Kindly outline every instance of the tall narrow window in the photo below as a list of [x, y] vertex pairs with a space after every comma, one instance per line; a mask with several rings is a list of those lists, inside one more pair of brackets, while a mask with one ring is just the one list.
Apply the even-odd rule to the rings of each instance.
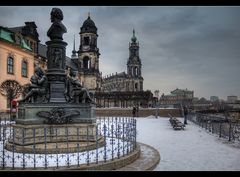
[[136, 66], [134, 69], [134, 76], [137, 76], [138, 74], [138, 68]]
[[13, 57], [9, 56], [7, 60], [7, 73], [9, 74], [13, 74], [13, 65], [14, 67], [13, 63], [14, 65]]
[[89, 41], [89, 37], [84, 37], [84, 45], [89, 45], [90, 39]]
[[138, 83], [135, 83], [135, 89], [137, 92], [138, 88]]
[[90, 69], [90, 60], [86, 55], [83, 59], [83, 68], [86, 69]]
[[22, 77], [27, 77], [27, 61], [22, 61]]

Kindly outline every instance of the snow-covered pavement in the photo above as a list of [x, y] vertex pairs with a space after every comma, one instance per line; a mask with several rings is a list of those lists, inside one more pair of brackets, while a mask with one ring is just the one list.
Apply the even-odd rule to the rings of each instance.
[[[159, 118], [157, 119], [153, 116], [145, 118], [137, 118], [137, 141], [150, 145], [155, 148], [160, 152], [161, 159], [159, 165], [153, 170], [160, 171], [217, 171], [240, 170], [240, 147], [239, 142], [231, 143], [223, 139], [219, 139], [217, 135], [212, 134], [208, 132], [192, 122], [188, 121], [188, 125], [187, 125], [185, 130], [181, 130], [177, 131], [173, 130], [168, 118]], [[182, 118], [178, 119], [183, 122]]]

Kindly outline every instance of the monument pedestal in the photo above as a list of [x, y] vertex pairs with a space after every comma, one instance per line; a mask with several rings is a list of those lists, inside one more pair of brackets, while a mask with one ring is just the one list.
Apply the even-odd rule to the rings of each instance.
[[18, 116], [16, 120], [16, 124], [29, 125], [36, 125], [43, 124], [47, 123], [48, 119], [37, 115], [39, 111], [40, 112], [43, 111], [51, 113], [51, 111], [58, 108], [62, 108], [66, 112], [76, 111], [79, 112], [79, 115], [75, 115], [72, 119], [72, 123], [94, 123], [96, 122], [95, 111], [95, 106], [89, 103], [82, 103], [78, 104], [70, 103], [37, 103], [33, 104], [29, 103], [20, 103], [18, 107]]
[[104, 145], [104, 138], [97, 134], [97, 124], [85, 124], [87, 123], [81, 124], [75, 123], [73, 124], [49, 125], [45, 124], [35, 125], [21, 125], [19, 124], [13, 125], [13, 135], [8, 141], [5, 148], [12, 151], [14, 145], [15, 152], [28, 153], [59, 153], [74, 152], [78, 152], [87, 150], [91, 150]]
[[[5, 148], [11, 151], [14, 149], [15, 152], [34, 153], [58, 153], [77, 152], [94, 149], [103, 146], [105, 141], [103, 137], [97, 134], [97, 127], [95, 113], [95, 106], [89, 103], [82, 103], [78, 104], [72, 103], [20, 103], [18, 107], [18, 114], [15, 125], [13, 125], [13, 132], [11, 137], [6, 144]], [[64, 123], [58, 123], [57, 119], [61, 120], [65, 117], [68, 122]], [[51, 122], [53, 118], [55, 122]], [[47, 115], [44, 117], [45, 113]]]

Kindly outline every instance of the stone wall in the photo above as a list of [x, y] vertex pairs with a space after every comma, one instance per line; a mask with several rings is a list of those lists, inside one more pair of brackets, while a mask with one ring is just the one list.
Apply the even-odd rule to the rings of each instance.
[[[128, 108], [96, 108], [96, 116], [99, 117], [132, 117], [132, 109]], [[181, 110], [177, 109], [158, 109], [157, 112], [158, 116], [163, 117], [168, 117], [168, 114], [170, 114], [174, 117], [182, 117]], [[144, 108], [140, 108], [138, 113], [138, 117], [142, 117], [155, 116], [156, 114], [156, 109], [154, 108], [148, 109]]]

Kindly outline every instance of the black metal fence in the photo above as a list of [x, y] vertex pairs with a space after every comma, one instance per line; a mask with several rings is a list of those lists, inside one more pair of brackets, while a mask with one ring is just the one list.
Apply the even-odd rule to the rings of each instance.
[[217, 134], [220, 138], [224, 138], [229, 140], [227, 141], [236, 141], [234, 140], [240, 141], [240, 120], [228, 118], [226, 117], [214, 115], [210, 115], [198, 113], [190, 113], [187, 115], [187, 119], [195, 123], [201, 127], [214, 134]]
[[[12, 144], [10, 148], [6, 149], [6, 146], [10, 139], [17, 142], [19, 138], [23, 141], [30, 137], [24, 131], [20, 132], [16, 132], [13, 127], [15, 123], [14, 121], [10, 121], [5, 117], [0, 117], [1, 126], [0, 127], [0, 168], [9, 170], [13, 169], [52, 169], [76, 167], [80, 167], [83, 165], [88, 165], [102, 163], [115, 160], [128, 155], [136, 149], [136, 119], [127, 117], [109, 117], [97, 118], [96, 124], [97, 126], [95, 134], [96, 140], [101, 136], [104, 142], [101, 146], [100, 141], [84, 141], [86, 142], [78, 141], [75, 142], [75, 147], [78, 151], [71, 152], [70, 133], [67, 127], [65, 133], [65, 146], [68, 146], [64, 152], [60, 151], [61, 147], [58, 141], [51, 144], [55, 153], [48, 153], [48, 129], [43, 128], [44, 136], [44, 143], [41, 144], [42, 153], [37, 152], [38, 150], [37, 139], [36, 132], [36, 128], [32, 127], [31, 139], [35, 142], [28, 146], [31, 152], [17, 152], [17, 145]], [[92, 143], [95, 148], [89, 149], [81, 150], [82, 144], [80, 143]], [[80, 133], [82, 129], [78, 127], [76, 131], [77, 140], [81, 139]], [[53, 130], [56, 131], [55, 135], [58, 139], [58, 129], [56, 128]], [[91, 138], [87, 130], [87, 140], [90, 140]]]

